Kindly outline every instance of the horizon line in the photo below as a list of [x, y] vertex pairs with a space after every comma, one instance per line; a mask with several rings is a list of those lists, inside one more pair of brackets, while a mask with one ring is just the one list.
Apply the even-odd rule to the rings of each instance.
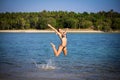
[[69, 12], [82, 13], [86, 12], [89, 13], [93, 13], [106, 12], [112, 11], [115, 12], [120, 13], [119, 11], [115, 11], [114, 9], [110, 9], [109, 11], [101, 10], [96, 12], [92, 11], [94, 12], [90, 11], [92, 12], [88, 11], [79, 11], [81, 12], [77, 11], [73, 11], [61, 10], [47, 10], [35, 11], [3, 11], [5, 12], [1, 11], [0, 13], [28, 13], [41, 12], [45, 11], [48, 12], [61, 12], [59, 11], [65, 12]]

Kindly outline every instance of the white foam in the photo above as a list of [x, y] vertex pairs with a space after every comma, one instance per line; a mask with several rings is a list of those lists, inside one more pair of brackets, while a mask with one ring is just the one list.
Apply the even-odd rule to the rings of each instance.
[[57, 69], [57, 68], [53, 60], [51, 59], [50, 59], [45, 63], [47, 64], [37, 64], [36, 61], [33, 60], [34, 63], [37, 68], [47, 70], [52, 70]]

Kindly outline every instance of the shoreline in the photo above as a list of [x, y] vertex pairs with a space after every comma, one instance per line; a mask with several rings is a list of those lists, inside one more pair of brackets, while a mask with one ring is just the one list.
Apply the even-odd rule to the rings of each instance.
[[[6, 32], [11, 33], [54, 33], [54, 31], [52, 30], [47, 29], [49, 30], [36, 30], [32, 29], [34, 30], [0, 30], [0, 33], [8, 33]], [[120, 31], [113, 31], [107, 32], [95, 30], [89, 29], [68, 29], [67, 32], [70, 33], [120, 33]]]
[[[4, 32], [8, 33], [6, 32], [15, 33], [54, 33], [54, 31], [50, 30], [0, 30], [0, 33]], [[82, 30], [78, 29], [74, 30], [75, 29], [68, 29], [67, 32], [70, 33], [105, 33], [102, 31], [92, 30], [88, 30], [86, 29], [84, 30], [80, 29]]]

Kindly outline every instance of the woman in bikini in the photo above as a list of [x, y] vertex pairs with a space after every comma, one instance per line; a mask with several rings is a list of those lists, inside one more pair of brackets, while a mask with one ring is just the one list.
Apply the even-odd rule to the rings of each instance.
[[56, 29], [49, 24], [48, 25], [49, 27], [54, 30], [59, 37], [61, 41], [61, 45], [60, 43], [58, 50], [56, 48], [54, 44], [52, 42], [51, 45], [53, 49], [54, 53], [55, 56], [59, 56], [62, 51], [63, 51], [64, 55], [67, 55], [67, 47], [66, 46], [67, 44], [66, 31], [64, 31], [61, 29], [56, 30]]

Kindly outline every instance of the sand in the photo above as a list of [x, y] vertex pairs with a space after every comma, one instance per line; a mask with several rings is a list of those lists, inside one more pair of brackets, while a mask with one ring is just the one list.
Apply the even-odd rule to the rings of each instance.
[[[14, 33], [18, 32], [29, 33], [53, 33], [55, 31], [49, 30], [0, 30], [0, 32], [16, 32]], [[78, 29], [70, 29], [66, 31], [69, 33], [102, 33], [104, 31], [91, 30], [86, 29], [82, 30]]]

